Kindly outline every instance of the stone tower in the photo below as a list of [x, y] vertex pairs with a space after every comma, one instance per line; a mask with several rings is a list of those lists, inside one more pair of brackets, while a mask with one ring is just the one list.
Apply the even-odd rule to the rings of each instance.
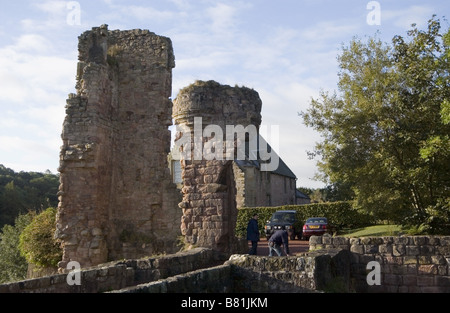
[[[187, 243], [200, 246], [209, 247], [225, 253], [236, 252], [240, 247], [234, 232], [237, 218], [234, 150], [230, 158], [229, 149], [216, 150], [214, 159], [201, 154], [212, 140], [209, 134], [200, 138], [194, 132], [201, 133], [210, 125], [215, 125], [216, 129], [220, 128], [224, 131], [219, 135], [220, 131], [215, 133], [216, 146], [211, 149], [217, 149], [221, 140], [225, 141], [226, 125], [240, 125], [244, 127], [252, 124], [258, 129], [261, 123], [261, 109], [262, 103], [257, 92], [247, 88], [231, 87], [212, 81], [206, 82], [199, 81], [181, 90], [174, 102], [173, 117], [179, 131], [176, 139], [176, 144], [190, 154], [190, 158], [182, 157], [181, 164], [184, 186], [182, 190], [184, 200], [179, 204], [183, 211], [181, 230]], [[194, 139], [186, 144], [186, 136]], [[185, 141], [183, 145], [177, 144], [181, 140]], [[232, 141], [231, 146], [235, 147], [236, 143]], [[201, 125], [197, 124], [201, 117]], [[217, 136], [225, 136], [218, 140]]]
[[168, 128], [172, 123], [172, 70], [175, 65], [172, 43], [169, 38], [158, 36], [146, 30], [110, 31], [106, 25], [85, 32], [79, 38], [79, 60], [77, 72], [77, 94], [69, 95], [62, 135], [63, 143], [60, 156], [60, 186], [56, 236], [62, 243], [64, 257], [59, 267], [65, 267], [67, 262], [76, 261], [85, 267], [120, 258], [134, 258], [159, 252], [172, 253], [175, 248], [175, 242], [180, 230], [181, 210], [177, 207], [181, 197], [172, 181], [167, 162], [167, 155], [170, 149], [171, 134]]

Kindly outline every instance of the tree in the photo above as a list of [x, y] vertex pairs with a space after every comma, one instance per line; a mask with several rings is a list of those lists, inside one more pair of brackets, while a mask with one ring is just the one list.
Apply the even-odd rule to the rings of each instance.
[[56, 267], [58, 263], [62, 258], [62, 250], [59, 244], [54, 237], [54, 234], [56, 230], [56, 208], [49, 208], [33, 218], [30, 224], [26, 226], [20, 235], [19, 244], [21, 255], [25, 257], [28, 263], [31, 263], [40, 267]]
[[29, 211], [41, 211], [46, 208], [58, 205], [58, 198], [57, 194], [59, 186], [59, 175], [55, 175], [48, 171], [44, 173], [28, 172], [23, 172], [17, 173], [0, 164], [0, 229], [4, 224], [13, 225], [16, 217], [20, 214]]
[[[338, 58], [340, 66], [338, 87], [339, 93], [321, 92], [319, 99], [313, 99], [307, 112], [302, 113], [305, 124], [317, 130], [324, 139], [316, 147], [312, 155], [320, 158], [318, 165], [326, 183], [331, 184], [338, 182], [352, 188], [359, 206], [364, 208], [381, 218], [418, 226], [428, 222], [434, 208], [441, 206], [449, 196], [449, 168], [450, 164], [448, 144], [449, 125], [444, 123], [441, 114], [447, 106], [450, 98], [449, 77], [449, 32], [442, 36], [439, 20], [434, 17], [429, 20], [427, 30], [421, 32], [414, 24], [408, 33], [409, 41], [400, 36], [395, 36], [390, 44], [383, 43], [375, 36], [365, 42], [355, 37]], [[441, 233], [445, 227], [433, 230]]]
[[16, 218], [14, 226], [9, 225], [5, 225], [0, 232], [0, 283], [6, 283], [26, 279], [28, 264], [25, 258], [21, 254], [19, 248], [19, 236], [25, 228], [32, 220], [35, 215], [34, 213], [30, 213], [21, 215]]

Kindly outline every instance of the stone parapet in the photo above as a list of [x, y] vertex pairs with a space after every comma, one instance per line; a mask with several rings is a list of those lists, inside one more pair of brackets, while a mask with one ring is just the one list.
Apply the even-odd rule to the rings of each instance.
[[[360, 292], [391, 292], [395, 293], [418, 292], [450, 292], [450, 236], [396, 236], [351, 238], [324, 236], [313, 236], [310, 240], [310, 250], [321, 252], [320, 249], [343, 249], [351, 252], [352, 277], [355, 282], [353, 288]], [[366, 279], [369, 272], [366, 268], [370, 261], [377, 261], [380, 265], [380, 279], [381, 285], [368, 285]]]
[[81, 269], [79, 273], [80, 285], [69, 285], [67, 279], [69, 273], [53, 275], [45, 277], [0, 285], [0, 293], [97, 293], [123, 289], [128, 287], [150, 282], [212, 266], [218, 262], [216, 253], [210, 249], [198, 248], [189, 251], [177, 253], [171, 255], [119, 261], [102, 264], [91, 268]]

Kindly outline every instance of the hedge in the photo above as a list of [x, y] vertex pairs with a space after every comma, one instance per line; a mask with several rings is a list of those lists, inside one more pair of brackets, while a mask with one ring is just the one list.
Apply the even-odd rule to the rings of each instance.
[[259, 216], [258, 223], [261, 235], [264, 233], [264, 226], [271, 217], [273, 213], [279, 210], [295, 210], [297, 213], [297, 219], [304, 222], [307, 218], [314, 217], [327, 217], [331, 225], [335, 226], [338, 230], [344, 228], [356, 228], [368, 226], [375, 224], [374, 218], [368, 214], [357, 208], [353, 207], [353, 202], [339, 202], [323, 203], [304, 205], [291, 205], [275, 207], [266, 207], [242, 208], [238, 210], [238, 214], [236, 228], [236, 236], [242, 238], [246, 238], [246, 229], [248, 222], [256, 212]]

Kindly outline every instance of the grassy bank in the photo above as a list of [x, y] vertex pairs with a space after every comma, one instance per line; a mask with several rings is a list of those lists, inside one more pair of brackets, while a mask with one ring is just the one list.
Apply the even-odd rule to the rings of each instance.
[[350, 237], [357, 237], [380, 236], [393, 236], [398, 235], [398, 234], [401, 230], [401, 226], [399, 225], [374, 225], [376, 226], [372, 226], [361, 228], [348, 230], [346, 231], [344, 230], [338, 234], [339, 236]]

